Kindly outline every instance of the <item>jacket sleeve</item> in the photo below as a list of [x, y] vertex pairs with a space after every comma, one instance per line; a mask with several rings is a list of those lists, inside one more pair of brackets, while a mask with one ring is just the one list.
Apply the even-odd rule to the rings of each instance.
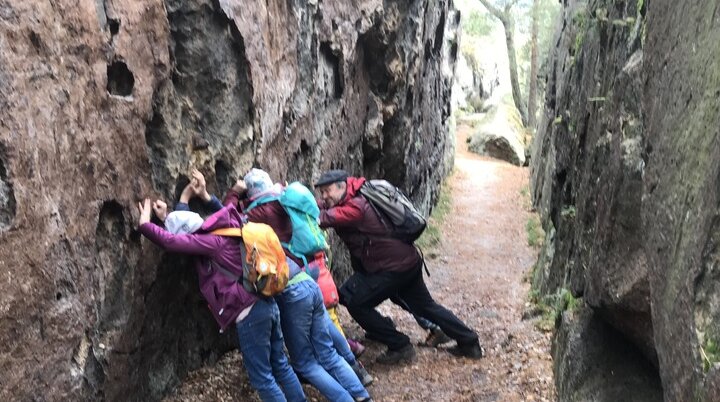
[[211, 195], [211, 200], [204, 204], [212, 213], [216, 212], [223, 208], [223, 205], [215, 195]]
[[356, 226], [358, 225], [363, 221], [364, 213], [362, 206], [354, 199], [352, 199], [347, 202], [339, 206], [321, 210], [319, 218], [321, 228]]
[[197, 234], [175, 235], [152, 223], [145, 223], [139, 227], [139, 231], [152, 242], [167, 251], [184, 254], [214, 257], [216, 253], [221, 247], [221, 243], [222, 237], [209, 234]]
[[226, 194], [223, 200], [222, 205], [224, 206], [233, 205], [237, 207], [240, 199], [240, 195], [235, 191], [231, 189], [226, 193]]

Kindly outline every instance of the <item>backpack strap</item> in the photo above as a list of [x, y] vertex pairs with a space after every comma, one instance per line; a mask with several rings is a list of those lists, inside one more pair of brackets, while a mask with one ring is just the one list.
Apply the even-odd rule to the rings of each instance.
[[238, 282], [242, 279], [242, 275], [237, 275], [231, 272], [225, 268], [215, 261], [211, 260], [210, 259], [210, 264], [212, 268], [216, 268], [219, 272], [236, 282]]
[[[227, 237], [242, 237], [242, 230], [239, 228], [220, 228], [208, 233], [215, 235]], [[215, 261], [211, 260], [210, 261], [211, 266], [215, 266], [221, 273], [237, 282], [243, 277], [243, 276], [234, 274]], [[241, 245], [241, 255], [244, 265], [245, 253], [244, 246]]]
[[265, 195], [267, 196], [262, 196], [258, 198], [251, 202], [251, 203], [245, 210], [245, 212], [248, 212], [258, 206], [267, 203], [274, 201], [276, 201], [280, 199], [280, 195]]
[[[255, 285], [248, 282], [243, 275], [237, 275], [231, 272], [216, 262], [217, 261], [210, 260], [211, 267], [216, 267], [220, 273], [228, 277], [241, 284], [246, 291], [253, 293], [258, 293]], [[211, 234], [228, 237], [242, 237], [242, 228], [221, 228], [213, 231], [209, 232]], [[241, 254], [241, 263], [244, 268], [247, 260], [247, 253], [244, 245], [241, 244], [240, 248]]]
[[242, 229], [240, 228], [220, 228], [209, 232], [210, 234], [228, 237], [242, 237]]
[[308, 264], [307, 258], [304, 255], [294, 252], [291, 248], [290, 244], [285, 242], [281, 242], [281, 246], [289, 251], [290, 253], [299, 258], [303, 261], [303, 265], [304, 264], [302, 268], [306, 267]]
[[430, 277], [430, 273], [423, 253], [421, 248], [418, 246], [414, 244], [415, 247], [419, 252], [422, 260], [423, 266], [428, 277]]

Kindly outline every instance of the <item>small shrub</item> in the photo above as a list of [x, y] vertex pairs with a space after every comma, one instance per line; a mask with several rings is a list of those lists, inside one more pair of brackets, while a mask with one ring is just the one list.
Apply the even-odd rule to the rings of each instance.
[[582, 304], [582, 300], [574, 297], [570, 291], [565, 288], [561, 288], [556, 293], [540, 297], [538, 290], [531, 290], [529, 297], [530, 301], [537, 305], [542, 312], [541, 316], [535, 324], [536, 328], [542, 331], [547, 332], [554, 330], [564, 311], [574, 311]]
[[440, 228], [450, 211], [452, 206], [451, 191], [446, 181], [441, 188], [437, 204], [436, 204], [428, 221], [428, 225], [423, 233], [416, 243], [421, 249], [430, 249], [440, 244], [442, 240], [442, 234]]
[[574, 219], [576, 216], [576, 208], [573, 206], [565, 206], [561, 211], [561, 217], [565, 218]]
[[704, 344], [700, 347], [701, 354], [703, 358], [703, 370], [705, 374], [716, 364], [720, 361], [720, 345], [711, 337], [706, 337]]
[[526, 224], [526, 228], [527, 238], [528, 245], [534, 248], [538, 248], [542, 245], [544, 238], [544, 233], [541, 227], [540, 222], [537, 215], [533, 214], [528, 220]]

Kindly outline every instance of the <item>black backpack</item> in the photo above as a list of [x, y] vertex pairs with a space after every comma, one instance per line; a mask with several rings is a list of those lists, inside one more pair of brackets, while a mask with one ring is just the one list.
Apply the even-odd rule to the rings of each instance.
[[402, 191], [387, 181], [378, 179], [380, 180], [367, 180], [361, 187], [359, 191], [369, 202], [380, 218], [383, 223], [390, 231], [392, 236], [411, 244], [420, 237], [427, 225], [426, 220], [423, 216], [414, 206]]

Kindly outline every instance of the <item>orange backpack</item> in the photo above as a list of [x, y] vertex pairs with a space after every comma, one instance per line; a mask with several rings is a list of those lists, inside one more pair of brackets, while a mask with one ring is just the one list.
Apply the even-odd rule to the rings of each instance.
[[289, 278], [289, 269], [283, 249], [279, 239], [271, 227], [267, 224], [248, 222], [241, 228], [224, 228], [215, 230], [209, 233], [222, 236], [242, 238], [244, 249], [242, 266], [243, 270], [242, 283], [247, 291], [260, 295], [270, 297], [281, 293], [287, 285]]

